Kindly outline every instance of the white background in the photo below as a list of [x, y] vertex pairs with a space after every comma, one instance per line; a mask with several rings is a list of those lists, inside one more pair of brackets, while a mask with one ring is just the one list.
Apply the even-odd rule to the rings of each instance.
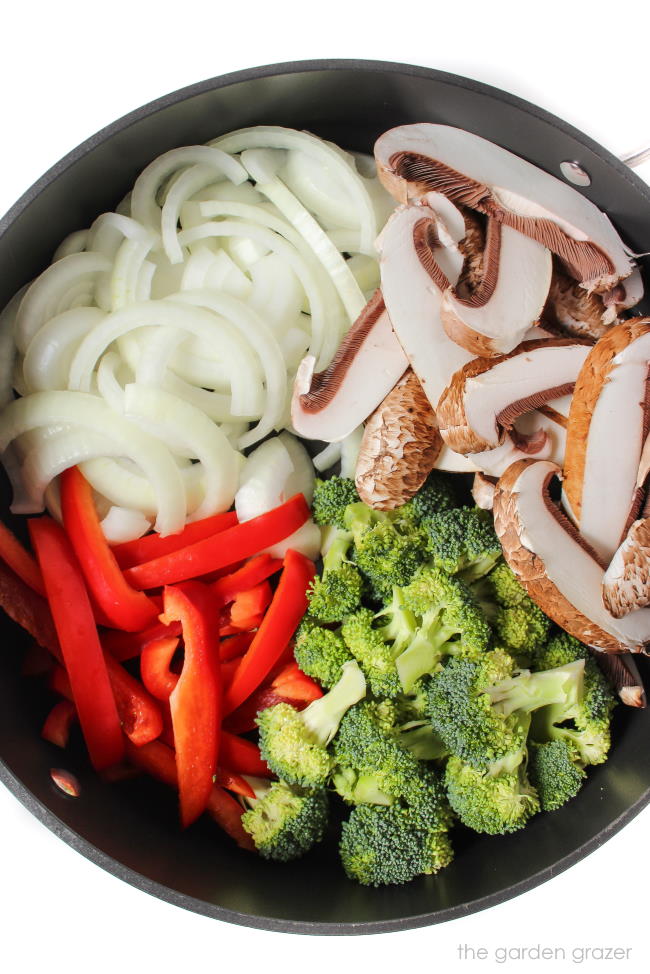
[[[162, 94], [204, 78], [258, 64], [303, 58], [354, 57], [410, 62], [470, 76], [518, 94], [565, 118], [618, 154], [650, 142], [648, 59], [650, 14], [647, 2], [517, 2], [386, 3], [331, 0], [318, 4], [288, 0], [158, 3], [117, 0], [105, 3], [32, 1], [4, 7], [0, 66], [1, 140], [0, 212], [4, 212], [37, 177], [80, 141], [121, 115]], [[266, 971], [371, 969], [375, 971], [508, 971], [551, 970], [547, 961], [495, 963], [495, 947], [566, 946], [568, 961], [552, 969], [634, 972], [650, 970], [647, 920], [650, 808], [596, 853], [538, 889], [491, 910], [437, 927], [373, 937], [310, 939], [238, 928], [180, 911], [123, 884], [74, 853], [39, 824], [0, 785], [0, 969], [14, 974], [42, 969], [73, 974], [148, 971], [190, 974], [263, 966]], [[630, 961], [571, 961], [571, 949], [587, 945], [631, 947]], [[458, 944], [487, 948], [492, 960], [459, 961]]]

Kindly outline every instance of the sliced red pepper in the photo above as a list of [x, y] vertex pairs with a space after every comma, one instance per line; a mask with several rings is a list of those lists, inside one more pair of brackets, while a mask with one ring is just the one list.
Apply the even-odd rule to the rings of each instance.
[[238, 658], [248, 649], [255, 635], [253, 632], [241, 632], [221, 640], [219, 650], [219, 658], [222, 663]]
[[221, 663], [220, 666], [223, 691], [226, 692], [231, 683], [239, 664], [240, 658], [235, 658]]
[[207, 574], [233, 564], [285, 539], [296, 531], [309, 519], [310, 511], [303, 494], [297, 494], [292, 498], [273, 510], [167, 555], [128, 569], [125, 573], [128, 582], [138, 589], [151, 589]]
[[221, 715], [221, 690], [218, 657], [218, 634], [213, 619], [214, 610], [207, 587], [197, 582], [189, 582], [181, 586], [167, 586], [164, 591], [164, 622], [180, 621], [182, 625], [185, 653], [183, 666], [179, 680], [169, 699], [176, 752], [182, 825], [187, 826], [197, 819], [207, 806], [216, 769]]
[[30, 554], [7, 526], [0, 520], [0, 557], [22, 581], [41, 596], [46, 596], [42, 574], [35, 558]]
[[250, 647], [242, 659], [237, 672], [224, 698], [224, 715], [231, 713], [262, 683], [284, 652], [307, 608], [307, 588], [316, 573], [314, 563], [295, 551], [289, 550], [284, 559], [284, 568], [272, 601]]
[[181, 635], [181, 626], [179, 622], [173, 622], [169, 625], [159, 622], [154, 625], [137, 633], [122, 632], [118, 630], [108, 629], [101, 633], [101, 641], [104, 648], [116, 659], [121, 662], [138, 657], [149, 643], [165, 638], [177, 637]]
[[243, 632], [249, 632], [260, 627], [264, 614], [257, 614], [240, 620], [237, 626], [233, 625], [228, 622], [221, 625], [219, 632], [221, 637], [237, 634]]
[[297, 710], [301, 710], [308, 706], [311, 701], [292, 697], [272, 687], [264, 687], [257, 690], [238, 708], [225, 719], [222, 730], [238, 735], [250, 732], [257, 728], [256, 718], [259, 712], [278, 703], [288, 703]]
[[230, 622], [234, 626], [242, 628], [242, 622], [247, 622], [251, 617], [263, 614], [273, 598], [273, 591], [267, 580], [254, 587], [238, 593], [231, 606], [230, 613]]
[[47, 601], [35, 592], [4, 564], [0, 561], [0, 606], [10, 618], [28, 632], [38, 643], [60, 659], [61, 653], [53, 618]]
[[77, 716], [74, 704], [68, 700], [61, 700], [54, 706], [48, 715], [41, 731], [41, 735], [44, 739], [61, 748], [67, 748], [72, 725]]
[[59, 665], [55, 665], [50, 675], [48, 683], [50, 689], [56, 693], [70, 701], [73, 701], [72, 689], [68, 675], [64, 667]]
[[93, 499], [91, 486], [75, 466], [63, 472], [61, 476], [61, 505], [65, 529], [79, 561], [88, 587], [106, 619], [116, 628], [136, 632], [154, 623], [158, 614], [157, 608], [147, 596], [131, 587], [127, 582], [104, 536]]
[[168, 637], [149, 642], [144, 648], [140, 657], [140, 672], [142, 680], [147, 690], [155, 697], [160, 700], [168, 700], [179, 679], [178, 675], [170, 670], [171, 662], [180, 640], [175, 637]]
[[302, 672], [295, 661], [286, 665], [272, 682], [273, 688], [289, 696], [312, 700], [320, 698], [323, 694], [322, 690], [314, 680]]
[[258, 746], [253, 742], [235, 735], [227, 731], [222, 730], [221, 735], [219, 760], [227, 767], [240, 774], [267, 777], [271, 776], [271, 771], [261, 757]]
[[156, 533], [150, 534], [138, 539], [118, 544], [111, 548], [120, 568], [125, 569], [173, 552], [225, 530], [237, 524], [237, 516], [235, 512], [224, 512], [189, 524], [179, 533], [163, 537]]
[[255, 792], [247, 781], [240, 775], [227, 769], [222, 768], [218, 768], [215, 778], [215, 784], [219, 785], [227, 790], [248, 798], [255, 799]]
[[[155, 741], [138, 748], [126, 741], [126, 756], [138, 767], [156, 779], [171, 787], [178, 788], [177, 762], [173, 750], [161, 741]], [[241, 817], [244, 810], [236, 801], [219, 787], [215, 785], [210, 788], [206, 810], [234, 840], [240, 847], [254, 851], [254, 845], [250, 837], [241, 824]]]
[[73, 550], [62, 528], [48, 517], [29, 520], [30, 535], [43, 576], [48, 599], [69, 678], [76, 708], [92, 764], [98, 771], [118, 762], [124, 754], [123, 737], [114, 696], [92, 611], [81, 571]]
[[267, 553], [263, 553], [252, 558], [241, 567], [235, 571], [218, 579], [211, 587], [221, 603], [226, 604], [234, 600], [239, 593], [260, 584], [282, 568], [282, 560], [273, 557]]

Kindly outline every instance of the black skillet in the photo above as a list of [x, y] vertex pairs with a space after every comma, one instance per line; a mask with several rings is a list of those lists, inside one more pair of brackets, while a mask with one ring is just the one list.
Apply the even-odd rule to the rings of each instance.
[[[0, 660], [0, 779], [33, 814], [78, 851], [116, 876], [171, 903], [222, 920], [278, 931], [319, 934], [375, 933], [436, 923], [489, 907], [536, 886], [596, 849], [650, 801], [650, 712], [618, 707], [612, 753], [606, 765], [593, 769], [579, 796], [562, 810], [537, 816], [522, 832], [506, 837], [482, 837], [457, 830], [455, 862], [438, 876], [424, 878], [401, 888], [365, 889], [347, 880], [337, 860], [334, 837], [317, 851], [293, 865], [269, 864], [234, 847], [211, 822], [202, 822], [184, 833], [178, 829], [175, 799], [153, 782], [140, 780], [107, 786], [90, 771], [80, 747], [64, 755], [38, 736], [48, 702], [32, 681], [19, 676], [23, 635], [5, 618], [0, 620], [5, 647]], [[623, 163], [575, 129], [538, 108], [501, 91], [461, 77], [413, 66], [369, 61], [308, 61], [255, 68], [203, 82], [166, 96], [117, 121], [74, 150], [44, 176], [12, 208], [0, 224], [0, 306], [49, 263], [53, 251], [67, 233], [86, 226], [101, 212], [114, 207], [149, 160], [172, 147], [203, 142], [231, 129], [263, 123], [305, 128], [353, 150], [370, 151], [378, 134], [397, 124], [421, 121], [449, 123], [479, 133], [560, 177], [562, 162], [578, 163], [592, 180], [582, 191], [610, 215], [626, 242], [637, 252], [650, 251], [650, 191]], [[81, 795], [75, 799], [64, 796], [50, 781], [50, 768], [63, 765], [80, 779]], [[7, 490], [1, 508], [8, 510]]]

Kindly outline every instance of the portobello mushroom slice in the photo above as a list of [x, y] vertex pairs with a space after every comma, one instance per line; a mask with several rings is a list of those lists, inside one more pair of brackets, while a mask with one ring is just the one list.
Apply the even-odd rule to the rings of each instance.
[[477, 358], [455, 373], [438, 403], [436, 412], [442, 438], [451, 449], [464, 454], [494, 449], [503, 442], [507, 431], [512, 429], [517, 419], [552, 400], [572, 393], [577, 377], [590, 349], [590, 344], [570, 339], [526, 341], [508, 354], [489, 359]]
[[442, 446], [435, 415], [418, 379], [409, 368], [366, 423], [357, 462], [355, 482], [361, 500], [369, 506], [381, 510], [392, 510], [408, 501], [422, 485], [433, 466]]
[[441, 192], [457, 205], [463, 204], [531, 237], [560, 257], [569, 274], [587, 290], [608, 291], [630, 275], [634, 266], [630, 253], [606, 215], [572, 187], [512, 153], [468, 131], [441, 124], [419, 123], [393, 128], [379, 137], [374, 150], [380, 180], [399, 203], [406, 203], [432, 191]]
[[497, 479], [486, 475], [479, 471], [475, 473], [471, 491], [475, 504], [479, 507], [485, 510], [492, 510]]
[[650, 422], [650, 404], [648, 394], [648, 379], [650, 360], [650, 318], [635, 318], [616, 324], [589, 352], [577, 380], [569, 414], [564, 471], [563, 492], [564, 507], [580, 532], [607, 566], [616, 552], [630, 525], [637, 517], [643, 497], [645, 474], [639, 483], [639, 469]]
[[546, 460], [520, 460], [510, 466], [499, 480], [494, 497], [494, 523], [506, 560], [535, 602], [555, 622], [585, 644], [607, 652], [646, 652], [650, 639], [650, 609], [639, 609], [619, 620], [612, 616], [603, 605], [601, 590], [604, 567], [596, 554], [579, 534], [550, 494], [550, 482], [561, 473], [558, 466]]
[[615, 654], [597, 653], [596, 657], [598, 665], [623, 703], [628, 706], [644, 709], [647, 704], [646, 696], [643, 684], [636, 661], [631, 654]]
[[555, 257], [549, 293], [542, 315], [542, 321], [559, 333], [598, 340], [618, 321], [621, 312], [635, 306], [643, 298], [643, 284], [639, 269], [635, 269], [629, 277], [614, 288], [601, 294], [595, 292], [589, 293], [576, 281], [565, 273], [558, 259]]
[[298, 434], [306, 438], [333, 442], [343, 440], [366, 419], [395, 385], [408, 367], [408, 361], [391, 325], [381, 292], [378, 288], [341, 343], [331, 363], [324, 371], [314, 374], [315, 358], [309, 355], [300, 363], [294, 382], [291, 409], [292, 425]]

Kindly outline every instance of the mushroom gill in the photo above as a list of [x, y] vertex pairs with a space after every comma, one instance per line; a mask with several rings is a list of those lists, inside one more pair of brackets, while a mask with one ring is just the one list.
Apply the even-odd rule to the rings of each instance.
[[303, 437], [331, 442], [342, 440], [369, 416], [403, 374], [408, 366], [408, 361], [392, 327], [380, 289], [378, 289], [346, 335], [327, 369], [314, 375], [315, 358], [308, 355], [299, 366], [294, 383], [291, 408], [291, 419], [295, 431]]
[[506, 560], [535, 602], [557, 624], [586, 644], [607, 652], [645, 652], [650, 641], [650, 609], [640, 609], [618, 620], [605, 609], [601, 594], [603, 565], [549, 494], [550, 481], [561, 472], [557, 466], [547, 461], [528, 459], [512, 464], [496, 485], [494, 503], [495, 528], [501, 542]]
[[379, 176], [387, 190], [400, 202], [405, 203], [432, 191], [442, 193], [457, 205], [468, 206], [536, 240], [559, 257], [570, 274], [588, 290], [608, 291], [629, 275], [634, 266], [629, 253], [606, 215], [572, 187], [512, 153], [472, 133], [447, 125], [420, 123], [397, 127], [383, 134], [374, 145]]

